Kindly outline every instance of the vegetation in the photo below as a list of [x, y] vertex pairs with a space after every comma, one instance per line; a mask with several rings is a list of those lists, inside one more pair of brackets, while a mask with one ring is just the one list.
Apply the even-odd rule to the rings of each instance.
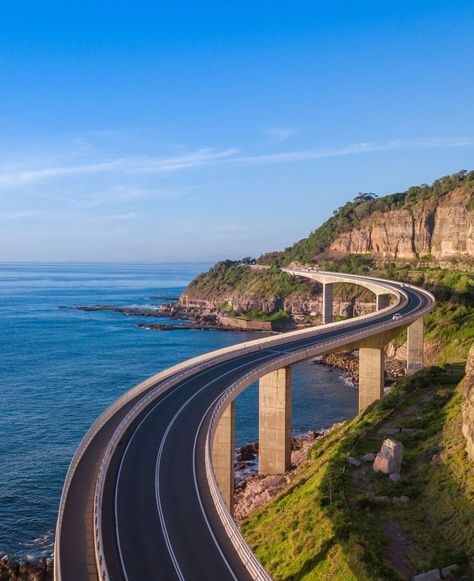
[[[402, 547], [401, 557], [415, 573], [456, 563], [467, 570], [467, 563], [474, 553], [474, 474], [466, 458], [460, 420], [460, 387], [456, 387], [463, 373], [460, 366], [451, 365], [423, 370], [399, 382], [386, 397], [369, 407], [364, 414], [346, 423], [315, 443], [309, 459], [289, 488], [264, 507], [256, 511], [243, 526], [244, 536], [274, 578], [280, 580], [300, 579], [363, 580], [400, 579], [399, 564], [395, 558], [400, 537], [408, 542]], [[406, 447], [401, 483], [392, 482], [384, 475], [374, 473], [368, 463], [357, 469], [347, 465], [348, 453], [360, 458], [367, 451], [378, 451], [385, 436], [378, 430], [389, 427], [409, 427], [417, 431], [397, 434]], [[408, 505], [376, 504], [375, 496], [398, 497], [402, 495], [410, 496]]]
[[188, 290], [205, 296], [225, 294], [231, 292], [236, 294], [257, 293], [262, 297], [277, 296], [283, 298], [293, 294], [309, 297], [317, 294], [317, 288], [309, 281], [299, 278], [290, 276], [275, 267], [265, 270], [253, 269], [239, 261], [226, 260], [218, 263], [207, 272], [199, 275], [190, 283]]
[[[374, 194], [367, 194], [361, 193], [341, 207], [334, 211], [333, 216], [308, 236], [282, 252], [272, 252], [263, 255], [256, 261], [260, 264], [280, 266], [296, 261], [300, 263], [314, 263], [337, 237], [357, 226], [367, 217], [376, 212], [386, 212], [404, 208], [408, 210], [417, 205], [433, 198], [439, 197], [458, 187], [472, 188], [474, 184], [474, 171], [468, 172], [464, 170], [434, 181], [431, 186], [424, 184], [409, 188], [406, 192], [392, 194], [379, 198]], [[471, 196], [468, 207], [474, 210], [474, 196]]]

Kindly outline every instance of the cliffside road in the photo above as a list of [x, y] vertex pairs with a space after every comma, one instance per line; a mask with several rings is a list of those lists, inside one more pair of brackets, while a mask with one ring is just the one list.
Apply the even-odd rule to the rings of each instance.
[[[222, 395], [242, 376], [293, 354], [295, 360], [307, 358], [309, 353], [328, 352], [328, 341], [340, 340], [345, 344], [385, 329], [402, 328], [432, 308], [432, 297], [424, 291], [384, 282], [401, 295], [401, 303], [371, 315], [317, 328], [250, 342], [227, 353], [190, 366], [184, 378], [182, 369], [173, 376], [150, 383], [116, 408], [105, 413], [76, 455], [64, 489], [58, 524], [55, 554], [55, 580], [78, 581], [103, 579], [135, 581], [170, 580], [245, 580], [253, 578], [230, 540], [212, 497], [206, 472], [206, 444], [212, 413]], [[105, 451], [120, 424], [138, 404], [140, 409], [123, 422], [115, 447]], [[150, 392], [166, 380], [171, 386], [154, 398]], [[105, 455], [106, 459], [101, 470], [102, 478], [97, 486], [99, 467]], [[101, 501], [96, 516], [93, 509], [98, 497]], [[394, 312], [401, 313], [401, 319], [392, 319]]]

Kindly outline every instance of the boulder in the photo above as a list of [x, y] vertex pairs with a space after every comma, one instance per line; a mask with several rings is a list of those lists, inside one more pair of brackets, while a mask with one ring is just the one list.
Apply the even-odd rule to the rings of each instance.
[[394, 482], [399, 482], [401, 479], [401, 477], [399, 473], [398, 472], [394, 472], [389, 475], [390, 480], [391, 480]]
[[368, 452], [362, 456], [361, 460], [365, 462], [372, 462], [375, 460], [376, 454], [372, 452]]
[[408, 503], [409, 501], [409, 497], [404, 495], [400, 496], [400, 502], [403, 503]]
[[361, 465], [361, 461], [354, 457], [350, 456], [349, 456], [348, 460], [348, 464], [355, 467], [360, 467]]
[[441, 578], [440, 573], [438, 569], [434, 569], [427, 572], [423, 573], [417, 575], [412, 578], [412, 581], [437, 581], [441, 580]]
[[403, 443], [394, 439], [386, 438], [383, 443], [380, 451], [376, 456], [373, 465], [373, 471], [380, 471], [386, 474], [400, 473], [403, 456]]
[[453, 565], [448, 566], [441, 569], [441, 574], [443, 579], [456, 578], [459, 572], [460, 568], [457, 564], [453, 564]]

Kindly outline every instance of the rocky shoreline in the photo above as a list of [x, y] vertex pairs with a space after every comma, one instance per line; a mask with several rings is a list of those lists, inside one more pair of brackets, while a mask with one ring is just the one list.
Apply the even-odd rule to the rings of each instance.
[[[354, 386], [358, 386], [359, 376], [359, 359], [357, 351], [342, 351], [325, 355], [319, 359], [314, 360], [315, 363], [325, 365], [332, 368], [345, 371], [350, 381]], [[393, 357], [385, 359], [385, 382], [388, 386], [395, 380], [405, 375], [405, 363], [401, 360]]]
[[311, 447], [317, 439], [326, 435], [341, 424], [337, 423], [327, 429], [316, 431], [311, 431], [304, 435], [292, 437], [291, 468], [284, 475], [258, 475], [258, 441], [239, 448], [237, 452], [235, 467], [234, 516], [235, 520], [239, 524], [246, 520], [250, 513], [262, 506], [285, 488], [295, 476], [299, 468], [306, 460]]
[[0, 581], [53, 581], [53, 560], [51, 557], [34, 559], [21, 562], [10, 560], [7, 556], [3, 556], [0, 560]]
[[[89, 312], [112, 312], [128, 316], [132, 316], [156, 318], [166, 318], [184, 322], [180, 324], [166, 323], [137, 323], [137, 327], [153, 330], [164, 331], [189, 329], [204, 330], [247, 331], [280, 332], [301, 328], [306, 325], [291, 323], [287, 324], [275, 323], [263, 320], [253, 320], [237, 317], [233, 317], [215, 310], [210, 310], [201, 308], [180, 306], [175, 303], [166, 303], [150, 307], [128, 306], [119, 306], [107, 304], [89, 305], [70, 307], [62, 305], [58, 308]], [[166, 300], [172, 300], [171, 296]]]

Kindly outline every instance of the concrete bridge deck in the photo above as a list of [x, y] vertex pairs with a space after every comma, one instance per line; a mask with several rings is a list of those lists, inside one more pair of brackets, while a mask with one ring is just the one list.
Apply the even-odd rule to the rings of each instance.
[[[385, 343], [403, 329], [412, 325], [433, 308], [434, 298], [425, 291], [393, 282], [355, 277], [358, 281], [377, 286], [378, 292], [394, 294], [395, 303], [369, 315], [241, 344], [182, 363], [151, 378], [117, 400], [93, 425], [76, 452], [65, 482], [58, 519], [55, 552], [55, 579], [64, 581], [181, 579], [201, 581], [205, 579], [265, 579], [269, 578], [242, 538], [228, 511], [231, 477], [229, 455], [233, 453], [232, 432], [232, 403], [239, 393], [256, 380], [304, 359], [347, 347], [357, 347], [366, 352], [368, 365], [377, 372], [366, 382], [367, 390], [380, 385], [380, 359], [374, 364]], [[355, 282], [354, 277], [327, 273], [341, 281]], [[292, 270], [291, 274], [302, 276], [321, 273]], [[419, 336], [414, 342], [414, 350], [419, 349]], [[401, 318], [393, 319], [394, 312], [400, 313]]]

